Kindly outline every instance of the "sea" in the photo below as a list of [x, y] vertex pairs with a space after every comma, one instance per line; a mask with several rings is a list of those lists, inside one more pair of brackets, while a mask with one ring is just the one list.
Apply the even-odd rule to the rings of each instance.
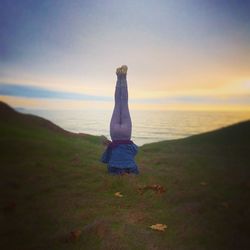
[[[186, 137], [204, 132], [210, 131], [230, 125], [241, 121], [250, 120], [250, 112], [236, 111], [179, 111], [173, 110], [169, 111], [151, 110], [130, 110], [130, 113], [132, 121], [132, 140], [139, 146], [149, 143]], [[110, 139], [109, 130], [110, 121], [112, 114], [112, 110], [96, 110], [98, 109], [89, 110], [85, 109], [81, 110], [61, 110], [29, 109], [20, 109], [19, 112], [33, 114], [47, 119], [58, 125], [64, 129], [72, 132], [81, 133], [85, 133], [95, 135], [103, 135]]]

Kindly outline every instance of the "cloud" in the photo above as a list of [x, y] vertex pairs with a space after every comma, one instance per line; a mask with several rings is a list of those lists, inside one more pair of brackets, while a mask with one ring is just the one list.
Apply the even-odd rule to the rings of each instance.
[[7, 96], [13, 96], [31, 98], [48, 98], [57, 99], [78, 100], [85, 100], [106, 101], [111, 101], [112, 99], [111, 97], [101, 96], [88, 95], [83, 93], [79, 93], [67, 92], [50, 90], [45, 88], [38, 87], [25, 85], [13, 84], [0, 83], [0, 95]]
[[[174, 104], [183, 105], [235, 105], [241, 105], [250, 106], [250, 94], [211, 95], [200, 94], [194, 95], [191, 94], [181, 95], [176, 94], [171, 96], [156, 98], [129, 98], [129, 103], [133, 104], [148, 105], [170, 105]], [[41, 98], [46, 99], [52, 99], [74, 101], [87, 101], [108, 102], [110, 103], [114, 101], [113, 96], [100, 96], [90, 95], [82, 93], [49, 90], [49, 89], [40, 87], [27, 85], [13, 84], [0, 83], [0, 96], [9, 96], [26, 98], [31, 99], [37, 99]]]
[[138, 99], [134, 99], [131, 101], [136, 103], [167, 104], [181, 104], [186, 105], [184, 104], [203, 105], [233, 105], [231, 104], [238, 105], [250, 105], [250, 94], [227, 95], [216, 95], [212, 96], [210, 95], [203, 95], [199, 94], [201, 95], [177, 95], [160, 98], [148, 98]]

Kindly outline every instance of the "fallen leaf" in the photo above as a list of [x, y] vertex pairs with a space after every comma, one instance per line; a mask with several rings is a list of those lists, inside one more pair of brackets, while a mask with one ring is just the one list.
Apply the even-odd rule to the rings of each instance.
[[206, 186], [207, 184], [207, 182], [200, 182], [200, 185]]
[[229, 204], [226, 202], [222, 202], [220, 203], [221, 205], [222, 206], [226, 208], [229, 208]]
[[154, 224], [156, 225], [151, 225], [150, 228], [158, 231], [165, 231], [165, 230], [167, 227], [167, 225], [163, 224]]
[[139, 187], [138, 189], [140, 194], [142, 194], [147, 190], [151, 189], [152, 190], [156, 192], [154, 193], [162, 193], [166, 191], [166, 190], [163, 186], [156, 184], [152, 185], [147, 185], [143, 187]]
[[115, 196], [119, 197], [123, 197], [123, 196], [120, 192], [116, 192], [115, 195]]
[[82, 232], [80, 232], [82, 231], [78, 229], [78, 230], [71, 231], [70, 233], [69, 240], [72, 241], [77, 240], [80, 236]]
[[6, 204], [3, 208], [4, 211], [6, 212], [10, 212], [14, 211], [17, 205], [16, 206], [16, 202], [12, 201], [10, 201], [10, 202]]

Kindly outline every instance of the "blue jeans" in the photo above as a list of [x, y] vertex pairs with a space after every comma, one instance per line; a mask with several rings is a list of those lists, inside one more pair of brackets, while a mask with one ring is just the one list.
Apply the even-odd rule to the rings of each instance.
[[110, 134], [112, 141], [115, 140], [129, 140], [131, 139], [132, 127], [131, 117], [130, 116], [128, 104], [128, 89], [127, 84], [126, 75], [122, 74], [124, 75], [118, 75], [117, 78], [115, 90], [115, 104], [113, 112], [110, 123]]

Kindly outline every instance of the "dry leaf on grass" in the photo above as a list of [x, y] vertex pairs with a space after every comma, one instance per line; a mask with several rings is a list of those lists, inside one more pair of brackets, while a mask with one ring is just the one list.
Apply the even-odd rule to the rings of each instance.
[[115, 195], [115, 196], [119, 197], [123, 197], [123, 196], [120, 192], [116, 192]]
[[12, 201], [8, 202], [3, 208], [4, 212], [10, 212], [14, 211], [17, 205], [16, 202]]
[[72, 241], [79, 239], [80, 235], [81, 235], [82, 231], [78, 229], [78, 230], [71, 231], [70, 233], [69, 240]]
[[165, 230], [167, 227], [167, 225], [163, 224], [154, 224], [156, 225], [151, 225], [150, 228], [158, 231], [165, 231]]
[[200, 185], [206, 186], [207, 184], [207, 182], [203, 182], [205, 181], [201, 182], [200, 181]]
[[219, 204], [225, 208], [229, 208], [229, 206], [228, 202], [222, 202]]
[[147, 190], [151, 189], [152, 190], [156, 192], [154, 193], [162, 193], [166, 191], [166, 190], [163, 186], [156, 184], [152, 185], [147, 185], [143, 187], [139, 187], [138, 189], [140, 194], [142, 194]]

